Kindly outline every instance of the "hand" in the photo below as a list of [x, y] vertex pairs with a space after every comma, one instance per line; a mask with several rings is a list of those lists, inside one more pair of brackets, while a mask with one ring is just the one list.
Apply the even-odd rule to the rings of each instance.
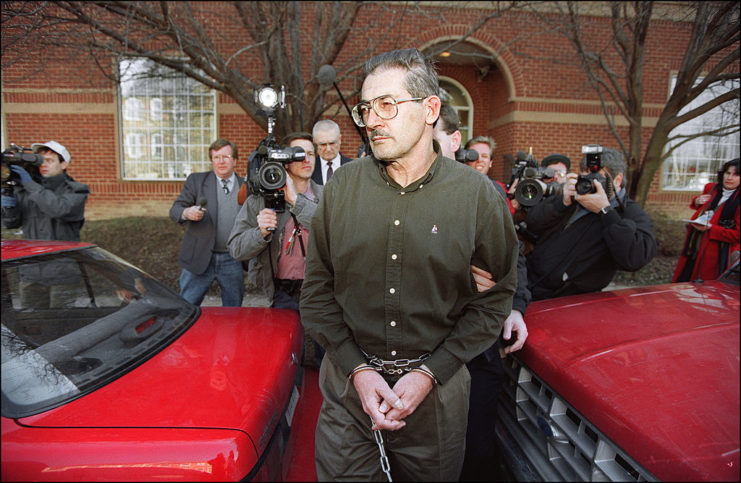
[[192, 206], [187, 208], [183, 211], [183, 217], [188, 220], [193, 221], [200, 221], [204, 216], [206, 210], [197, 205]]
[[563, 187], [563, 204], [566, 206], [570, 206], [574, 198], [577, 194], [575, 186], [578, 176], [576, 173], [568, 173], [566, 176], [566, 181]]
[[517, 333], [516, 341], [511, 345], [504, 348], [505, 355], [519, 350], [523, 347], [528, 335], [527, 329], [522, 314], [517, 310], [513, 310], [505, 321], [502, 336], [506, 340], [510, 340], [512, 331]]
[[285, 197], [286, 201], [293, 206], [295, 206], [297, 195], [294, 183], [290, 176], [286, 176], [286, 183], [284, 187]]
[[278, 224], [277, 214], [274, 210], [267, 208], [263, 208], [259, 213], [257, 217], [257, 222], [261, 232], [262, 237], [266, 238], [277, 228]]
[[30, 175], [25, 169], [18, 165], [10, 165], [10, 169], [14, 172], [19, 175], [21, 185], [24, 185], [32, 180]]
[[1, 200], [1, 207], [4, 208], [11, 208], [17, 206], [18, 202], [17, 198], [14, 196], [10, 196], [2, 195]]
[[496, 285], [492, 278], [492, 274], [487, 271], [477, 267], [471, 264], [471, 272], [475, 281], [477, 286], [478, 292], [483, 292], [490, 289]]
[[699, 196], [698, 196], [695, 201], [695, 206], [701, 206], [708, 202], [710, 200], [711, 196], [710, 194], [704, 194]]
[[[393, 388], [393, 392], [398, 395], [403, 404], [403, 408], [391, 408], [385, 415], [385, 421], [401, 421], [414, 412], [424, 399], [434, 387], [434, 383], [430, 377], [424, 374], [417, 372], [408, 372], [397, 381]], [[380, 408], [381, 412], [389, 407], [382, 404]]]
[[703, 223], [696, 222], [692, 222], [691, 224], [692, 228], [698, 231], [702, 232], [706, 231], [710, 229], [712, 225]]
[[593, 213], [598, 213], [603, 208], [610, 207], [610, 202], [601, 183], [597, 180], [592, 180], [595, 186], [596, 192], [582, 195], [576, 193], [575, 200], [586, 209]]
[[[403, 428], [407, 423], [399, 419], [387, 419], [387, 417], [381, 409], [383, 403], [387, 412], [389, 407], [395, 407], [394, 411], [404, 410], [404, 406], [400, 397], [393, 391], [382, 377], [374, 370], [365, 370], [355, 373], [353, 376], [352, 381], [361, 401], [364, 412], [369, 415], [373, 422], [372, 430], [383, 429], [393, 431]], [[426, 378], [427, 376], [420, 374], [419, 375]]]

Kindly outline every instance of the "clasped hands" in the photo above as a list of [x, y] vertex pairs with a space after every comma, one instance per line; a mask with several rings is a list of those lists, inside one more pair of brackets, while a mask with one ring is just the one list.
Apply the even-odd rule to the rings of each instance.
[[433, 388], [434, 382], [429, 376], [418, 372], [408, 372], [399, 379], [392, 389], [379, 373], [375, 370], [362, 370], [352, 375], [352, 381], [360, 398], [364, 412], [370, 416], [373, 422], [372, 430], [379, 429], [393, 431], [403, 428], [407, 423], [403, 419], [413, 413]]

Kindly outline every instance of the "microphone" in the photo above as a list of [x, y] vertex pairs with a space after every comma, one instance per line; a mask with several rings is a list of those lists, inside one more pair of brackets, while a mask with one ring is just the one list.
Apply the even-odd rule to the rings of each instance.
[[319, 68], [317, 75], [318, 82], [324, 87], [330, 87], [334, 82], [336, 78], [336, 71], [331, 65], [325, 64]]
[[[334, 86], [335, 90], [337, 91], [338, 95], [347, 111], [348, 114], [352, 120], [352, 113], [335, 81], [336, 77], [336, 71], [331, 65], [325, 64], [320, 67], [317, 73], [317, 80], [321, 86], [328, 89], [330, 86]], [[361, 139], [363, 145], [367, 147], [366, 152], [370, 151], [369, 146], [369, 141], [360, 127], [353, 123]]]
[[202, 211], [204, 211], [204, 207], [205, 207], [207, 203], [207, 199], [204, 197], [202, 197], [198, 199], [199, 210]]

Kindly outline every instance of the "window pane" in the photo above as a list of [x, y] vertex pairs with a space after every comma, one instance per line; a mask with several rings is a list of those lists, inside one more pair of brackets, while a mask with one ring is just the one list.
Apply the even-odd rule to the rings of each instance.
[[[739, 156], [739, 133], [722, 136], [704, 136], [693, 139], [677, 147], [666, 159], [663, 166], [662, 189], [671, 190], [701, 191], [706, 183], [715, 182], [717, 172], [723, 163]], [[740, 101], [736, 100], [717, 107], [701, 116], [679, 126], [671, 132], [670, 138], [677, 135], [689, 135], [716, 130], [723, 127], [728, 127], [738, 123]], [[738, 88], [740, 81], [734, 80], [713, 85], [680, 112], [683, 113], [695, 108], [731, 89]], [[668, 143], [666, 150], [681, 143], [681, 138]], [[676, 76], [672, 76], [671, 86], [673, 91], [676, 81]]]
[[462, 136], [461, 145], [463, 145], [472, 137], [471, 133], [472, 127], [472, 106], [469, 101], [470, 98], [460, 85], [444, 78], [440, 78], [439, 82], [441, 94], [440, 96], [443, 103], [450, 105], [457, 111], [461, 124], [459, 128]]
[[126, 59], [119, 63], [120, 75], [120, 98], [122, 141], [122, 171], [124, 179], [185, 179], [190, 172], [210, 169], [201, 162], [207, 157], [208, 146], [216, 139], [215, 107], [216, 92], [196, 81], [165, 67], [159, 66], [147, 59]]

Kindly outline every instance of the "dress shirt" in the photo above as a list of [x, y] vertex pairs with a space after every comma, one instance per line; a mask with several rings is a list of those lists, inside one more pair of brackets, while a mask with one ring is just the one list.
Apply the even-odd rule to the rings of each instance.
[[[506, 204], [487, 179], [468, 167], [439, 154], [427, 173], [408, 187], [400, 187], [386, 172], [384, 164], [370, 156], [349, 163], [332, 176], [336, 180], [326, 186], [312, 222], [301, 301], [302, 322], [308, 333], [327, 350], [327, 354], [346, 374], [366, 360], [361, 350], [388, 360], [416, 358], [426, 353], [432, 354], [425, 363], [444, 384], [461, 366], [494, 344], [510, 311], [515, 288], [518, 241]], [[488, 270], [498, 283], [491, 289], [479, 294], [470, 270], [471, 263]]]
[[[319, 156], [320, 160], [322, 173], [322, 180], [326, 185], [327, 180], [328, 162], [320, 157]], [[341, 165], [341, 157], [339, 152], [336, 157], [331, 160], [332, 164], [333, 175]]]

